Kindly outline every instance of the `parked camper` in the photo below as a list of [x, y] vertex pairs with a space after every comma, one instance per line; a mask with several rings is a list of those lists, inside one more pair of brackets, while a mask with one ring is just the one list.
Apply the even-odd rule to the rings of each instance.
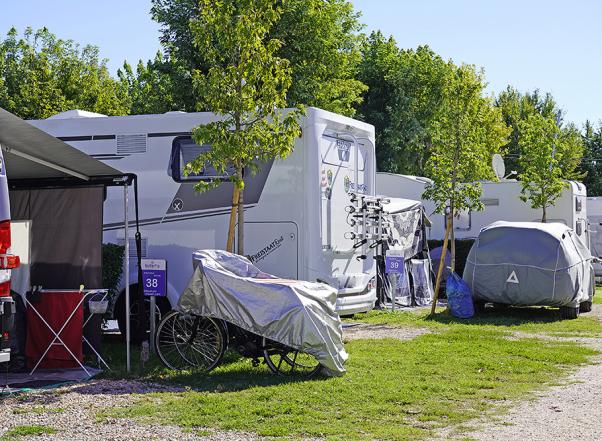
[[[361, 253], [344, 234], [348, 230], [346, 206], [350, 204], [349, 192], [375, 195], [375, 177], [374, 126], [315, 108], [309, 108], [302, 120], [302, 137], [296, 140], [294, 152], [286, 159], [264, 164], [256, 175], [247, 177], [245, 189], [245, 250], [251, 261], [264, 271], [286, 278], [325, 282], [338, 289], [337, 309], [342, 315], [371, 310], [375, 301], [375, 267], [373, 258], [356, 259]], [[203, 194], [194, 191], [195, 182], [217, 176], [216, 170], [208, 166], [200, 174], [184, 176], [184, 165], [210, 146], [194, 144], [190, 134], [194, 127], [217, 120], [216, 114], [172, 112], [166, 114], [112, 117], [77, 111], [69, 111], [32, 124], [96, 158], [125, 172], [137, 174], [139, 181], [139, 199], [143, 257], [168, 260], [168, 304], [164, 299], [162, 307], [175, 304], [192, 274], [191, 255], [197, 249], [225, 249], [233, 184], [228, 182]], [[104, 242], [124, 242], [123, 195], [119, 189], [108, 189], [104, 218]], [[131, 270], [129, 284], [136, 284], [136, 271]], [[136, 248], [132, 242], [130, 253], [135, 256]]]
[[[590, 250], [593, 257], [602, 258], [602, 197], [587, 197], [587, 217], [589, 222], [590, 238]], [[596, 278], [598, 280], [602, 278], [602, 264], [595, 261], [593, 265]]]
[[[459, 218], [454, 222], [455, 234], [456, 238], [476, 238], [482, 228], [496, 221], [525, 222], [537, 222], [541, 220], [541, 210], [531, 208], [530, 204], [520, 199], [521, 185], [519, 181], [510, 179], [502, 179], [498, 182], [486, 181], [481, 182], [483, 190], [481, 200], [484, 205], [484, 210], [477, 212], [469, 212], [461, 213]], [[574, 229], [585, 245], [589, 247], [589, 238], [586, 189], [582, 183], [569, 181], [568, 186], [553, 206], [548, 208], [547, 213], [548, 222], [560, 222]], [[427, 178], [378, 172], [376, 179], [376, 193], [397, 197], [421, 200], [426, 187], [431, 181]], [[432, 201], [423, 201], [427, 214], [431, 216], [432, 226], [430, 233], [430, 239], [443, 239], [445, 232], [445, 218], [441, 215], [433, 215], [435, 207]]]

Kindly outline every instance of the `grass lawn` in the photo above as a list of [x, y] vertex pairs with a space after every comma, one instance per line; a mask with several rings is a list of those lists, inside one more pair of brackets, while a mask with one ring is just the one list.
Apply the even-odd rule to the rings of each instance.
[[56, 430], [52, 427], [40, 425], [25, 425], [23, 426], [18, 426], [6, 432], [0, 439], [3, 441], [14, 440], [18, 440], [24, 437], [37, 436], [47, 434], [51, 434], [56, 433]]
[[[260, 435], [291, 438], [320, 437], [330, 440], [379, 439], [420, 439], [430, 436], [436, 428], [460, 425], [485, 413], [503, 409], [511, 400], [525, 398], [529, 393], [550, 383], [561, 381], [567, 370], [588, 361], [595, 351], [573, 342], [552, 340], [544, 342], [535, 338], [516, 338], [510, 331], [518, 330], [530, 333], [597, 335], [602, 333], [602, 323], [585, 316], [573, 321], [558, 321], [552, 310], [513, 310], [493, 311], [469, 321], [459, 321], [442, 314], [431, 320], [420, 314], [376, 312], [357, 317], [366, 322], [434, 328], [435, 333], [422, 335], [410, 341], [387, 340], [359, 340], [345, 344], [350, 356], [347, 366], [348, 374], [339, 378], [321, 378], [307, 381], [284, 379], [269, 374], [266, 367], [253, 368], [250, 361], [234, 357], [211, 373], [171, 372], [152, 363], [146, 375], [147, 379], [171, 382], [189, 386], [190, 390], [180, 393], [160, 393], [141, 396], [139, 401], [131, 407], [114, 409], [102, 416], [143, 418], [193, 429], [203, 427], [253, 432]], [[123, 350], [110, 356], [115, 364]], [[112, 375], [122, 375], [118, 368]]]

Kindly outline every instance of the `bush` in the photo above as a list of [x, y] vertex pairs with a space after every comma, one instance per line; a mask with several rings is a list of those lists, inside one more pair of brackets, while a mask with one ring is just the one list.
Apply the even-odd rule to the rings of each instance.
[[[467, 258], [470, 250], [475, 241], [474, 239], [456, 239], [456, 273], [461, 277], [462, 277]], [[432, 249], [443, 246], [443, 240], [428, 240], [429, 249]], [[450, 251], [450, 244], [448, 241], [448, 254]]]
[[125, 248], [124, 246], [111, 243], [106, 243], [102, 245], [102, 276], [103, 288], [107, 288], [109, 291], [109, 307], [107, 311], [107, 318], [112, 318], [112, 313], [118, 293], [118, 288], [123, 272], [124, 252]]

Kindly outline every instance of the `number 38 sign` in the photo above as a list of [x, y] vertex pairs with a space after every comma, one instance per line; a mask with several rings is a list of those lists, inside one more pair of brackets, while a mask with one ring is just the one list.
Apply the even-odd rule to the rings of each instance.
[[166, 296], [167, 292], [166, 261], [161, 259], [142, 259], [141, 263], [144, 292], [145, 296]]

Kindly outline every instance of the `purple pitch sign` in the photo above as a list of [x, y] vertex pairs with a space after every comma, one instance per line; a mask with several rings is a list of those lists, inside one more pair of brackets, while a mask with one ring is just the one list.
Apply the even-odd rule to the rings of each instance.
[[404, 274], [404, 256], [385, 256], [385, 274], [393, 273], [397, 273]]
[[145, 296], [151, 296], [162, 297], [167, 295], [167, 292], [166, 261], [161, 259], [142, 259], [141, 263], [143, 284], [144, 292]]

